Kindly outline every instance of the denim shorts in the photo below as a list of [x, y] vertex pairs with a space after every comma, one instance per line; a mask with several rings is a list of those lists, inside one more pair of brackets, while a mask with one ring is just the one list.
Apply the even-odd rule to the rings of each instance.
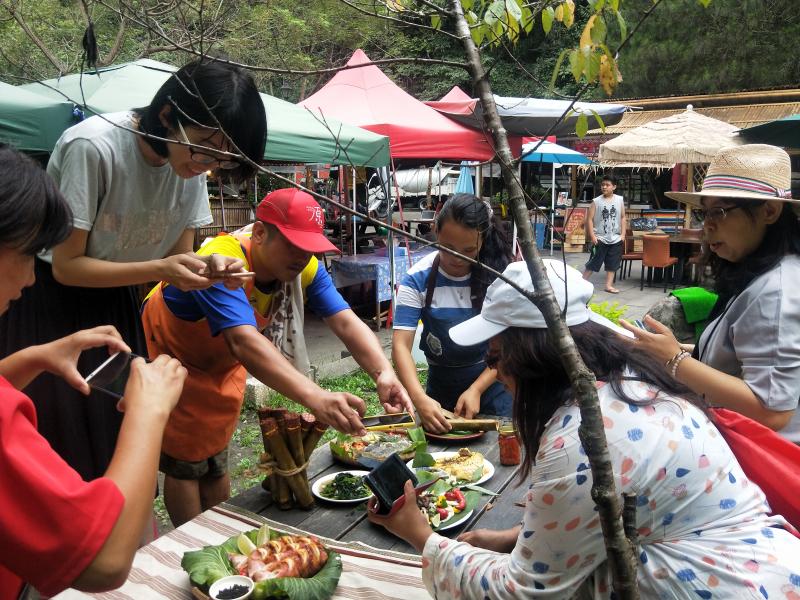
[[176, 479], [187, 480], [198, 480], [206, 477], [217, 478], [224, 476], [228, 469], [228, 446], [223, 451], [207, 459], [195, 462], [184, 461], [176, 459], [161, 452], [159, 471]]

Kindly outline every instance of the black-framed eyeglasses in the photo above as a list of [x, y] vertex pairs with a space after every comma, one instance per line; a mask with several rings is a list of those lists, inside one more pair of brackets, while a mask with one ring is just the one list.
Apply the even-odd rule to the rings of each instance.
[[701, 223], [710, 222], [718, 223], [724, 220], [729, 212], [734, 210], [743, 208], [743, 206], [737, 205], [727, 207], [717, 207], [706, 209], [693, 209], [691, 214], [694, 220]]
[[[238, 161], [222, 159], [216, 156], [189, 147], [191, 160], [199, 165], [209, 166], [216, 163], [217, 168], [224, 170], [230, 170], [238, 168], [240, 164]], [[189, 139], [180, 121], [177, 121], [179, 131], [183, 142], [188, 144], [192, 144]]]

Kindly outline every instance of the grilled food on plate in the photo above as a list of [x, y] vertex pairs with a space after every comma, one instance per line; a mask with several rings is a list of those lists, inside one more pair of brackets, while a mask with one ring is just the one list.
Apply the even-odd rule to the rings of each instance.
[[466, 482], [471, 482], [479, 480], [484, 475], [484, 457], [481, 453], [471, 451], [466, 448], [461, 448], [456, 455], [444, 458], [436, 459], [434, 468], [441, 470], [454, 477], [457, 481]]

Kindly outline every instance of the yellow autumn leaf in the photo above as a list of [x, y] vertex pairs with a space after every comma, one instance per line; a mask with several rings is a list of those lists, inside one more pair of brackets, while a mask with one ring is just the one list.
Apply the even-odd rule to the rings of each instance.
[[617, 82], [616, 66], [606, 54], [603, 54], [600, 59], [599, 79], [600, 83], [607, 95], [611, 95], [613, 92]]
[[555, 19], [560, 22], [563, 22], [564, 18], [564, 8], [563, 4], [559, 4], [555, 9]]
[[585, 26], [583, 31], [579, 42], [581, 49], [586, 49], [592, 47], [592, 41], [591, 32], [594, 22], [596, 18], [596, 15], [592, 15], [588, 20]]
[[574, 24], [574, 17], [575, 5], [573, 0], [567, 0], [563, 3], [564, 9], [563, 22], [566, 27], [569, 28]]

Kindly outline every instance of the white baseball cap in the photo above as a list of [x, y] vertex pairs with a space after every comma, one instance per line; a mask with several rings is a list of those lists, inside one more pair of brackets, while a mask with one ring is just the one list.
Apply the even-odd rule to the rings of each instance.
[[[511, 327], [542, 329], [546, 328], [544, 316], [536, 306], [505, 281], [498, 278], [489, 286], [480, 314], [449, 329], [450, 338], [458, 345], [467, 346], [481, 343]], [[631, 333], [591, 310], [587, 306], [593, 294], [594, 286], [582, 277], [578, 270], [559, 261], [548, 259], [543, 259], [551, 286], [562, 311], [568, 298], [566, 313], [566, 326], [578, 325], [590, 320], [606, 327], [621, 335], [633, 337]], [[509, 264], [502, 274], [523, 289], [535, 291], [526, 263], [520, 260]]]

